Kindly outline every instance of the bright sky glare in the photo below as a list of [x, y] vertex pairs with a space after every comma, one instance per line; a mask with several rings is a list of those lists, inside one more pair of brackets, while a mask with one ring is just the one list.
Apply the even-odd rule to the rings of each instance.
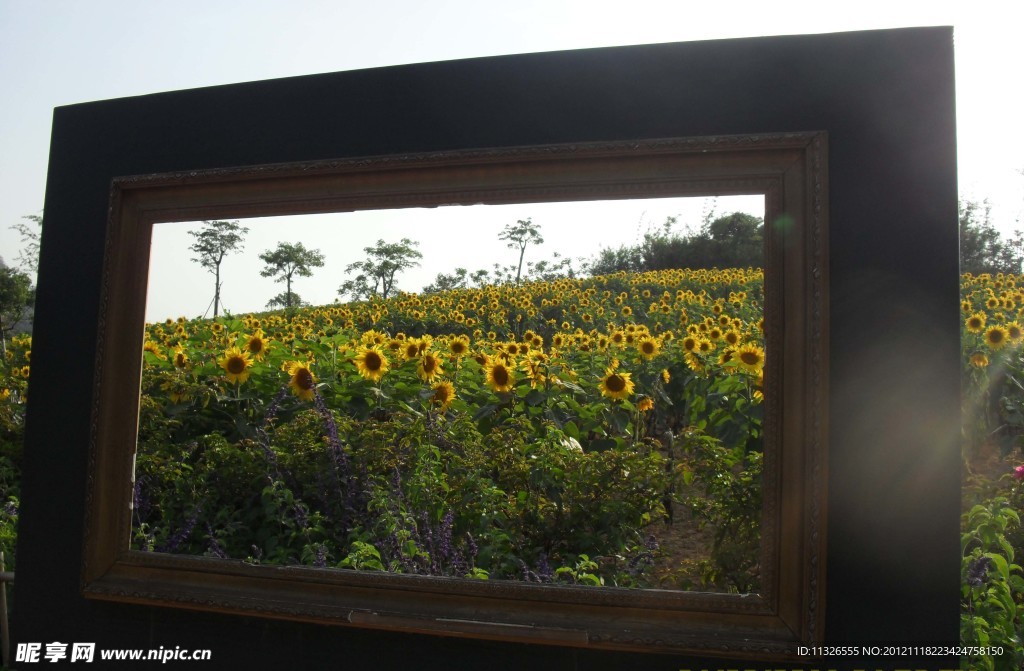
[[[316, 73], [485, 56], [662, 42], [951, 24], [955, 28], [960, 191], [963, 198], [992, 200], [994, 223], [1006, 233], [1024, 225], [1024, 133], [1018, 133], [1024, 90], [1010, 75], [1024, 65], [1019, 49], [1019, 23], [1015, 3], [969, 3], [947, 0], [925, 3], [898, 3], [873, 0], [839, 6], [807, 1], [696, 3], [667, 0], [636, 0], [626, 3], [597, 0], [518, 0], [512, 4], [464, 0], [357, 2], [255, 0], [239, 3], [182, 0], [172, 3], [147, 3], [130, 0], [0, 0], [0, 84], [6, 95], [0, 110], [0, 256], [13, 264], [21, 243], [9, 226], [42, 210], [52, 111], [55, 106], [166, 91]], [[325, 248], [329, 260], [340, 268], [351, 261]], [[324, 273], [324, 291], [333, 292], [339, 283]], [[254, 256], [265, 248], [252, 239], [246, 249]], [[233, 286], [230, 274], [224, 286], [230, 308]], [[308, 279], [297, 290], [314, 297]], [[544, 224], [535, 209], [525, 214]]]

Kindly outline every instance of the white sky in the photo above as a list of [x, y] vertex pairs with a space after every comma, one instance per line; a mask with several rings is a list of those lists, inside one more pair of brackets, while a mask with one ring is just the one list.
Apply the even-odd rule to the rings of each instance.
[[[841, 4], [802, 1], [701, 3], [667, 0], [636, 0], [626, 3], [601, 0], [519, 0], [507, 4], [462, 0], [356, 2], [352, 0], [271, 1], [181, 0], [168, 4], [131, 0], [0, 0], [0, 85], [5, 101], [0, 107], [0, 256], [13, 263], [21, 243], [9, 226], [42, 209], [52, 110], [55, 106], [164, 91], [307, 74], [483, 56], [691, 40], [951, 24], [955, 27], [960, 197], [992, 200], [994, 223], [1007, 233], [1024, 224], [1024, 134], [1019, 131], [1024, 90], [1014, 76], [1024, 64], [1019, 47], [1019, 10], [1014, 2], [878, 2], [873, 0]], [[313, 299], [312, 282], [321, 280], [327, 291], [334, 292], [341, 279], [324, 274], [301, 280], [295, 290]], [[549, 234], [554, 226], [532, 206], [509, 217], [510, 221], [530, 215]], [[351, 261], [328, 249], [322, 249], [338, 270]], [[251, 236], [245, 253], [254, 256], [268, 247]], [[224, 289], [229, 308], [240, 311], [231, 301], [232, 275], [227, 275]], [[491, 264], [465, 262], [470, 270]], [[545, 256], [558, 247], [546, 245]], [[281, 285], [270, 285], [270, 296]]]

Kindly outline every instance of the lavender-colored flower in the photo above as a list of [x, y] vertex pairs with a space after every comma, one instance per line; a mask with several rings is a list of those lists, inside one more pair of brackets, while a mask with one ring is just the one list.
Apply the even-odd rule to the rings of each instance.
[[993, 563], [990, 557], [983, 556], [974, 560], [969, 564], [967, 572], [967, 583], [972, 587], [980, 587], [985, 581]]
[[526, 563], [520, 559], [519, 562], [522, 573], [522, 580], [528, 582], [540, 582], [539, 578], [537, 577], [536, 573], [529, 569]]
[[9, 518], [15, 518], [19, 513], [19, 507], [17, 501], [9, 500], [3, 507], [3, 514]]
[[[360, 496], [359, 478], [354, 473], [349, 459], [342, 446], [336, 421], [324, 398], [314, 389], [314, 404], [326, 434], [330, 454], [334, 464], [334, 475], [337, 492], [343, 511], [343, 522], [349, 527], [361, 525], [358, 512], [365, 508], [367, 496]], [[328, 502], [328, 497], [323, 496], [324, 503]]]
[[536, 572], [535, 572], [540, 582], [551, 582], [554, 576], [554, 571], [549, 562], [548, 557], [545, 552], [541, 552], [538, 560]]
[[282, 386], [277, 395], [273, 398], [264, 415], [263, 426], [266, 427], [275, 417], [283, 401], [287, 394], [289, 389], [288, 385]]
[[304, 503], [298, 502], [294, 505], [294, 517], [296, 524], [299, 529], [304, 529], [308, 527], [308, 512]]
[[454, 517], [452, 512], [448, 511], [443, 518], [440, 529], [438, 530], [439, 542], [438, 552], [441, 556], [441, 560], [451, 560], [453, 550], [452, 539], [452, 528]]
[[261, 426], [256, 429], [258, 441], [271, 468], [280, 476], [280, 471], [276, 455], [270, 447], [270, 439], [267, 432], [267, 428], [275, 417], [288, 391], [288, 386], [286, 385], [281, 388], [268, 407], [264, 415], [264, 419]]
[[213, 528], [207, 523], [206, 527], [209, 539], [207, 548], [208, 552], [217, 557], [223, 559], [228, 559], [229, 556], [224, 549], [216, 537]]
[[141, 521], [147, 518], [150, 510], [150, 498], [148, 492], [148, 478], [144, 475], [137, 478], [133, 487], [133, 513], [137, 521], [141, 523]]
[[318, 392], [314, 390], [314, 405], [327, 433], [328, 443], [331, 449], [332, 454], [335, 458], [339, 466], [343, 465], [347, 467], [347, 458], [342, 448], [337, 426], [333, 416], [324, 399]]

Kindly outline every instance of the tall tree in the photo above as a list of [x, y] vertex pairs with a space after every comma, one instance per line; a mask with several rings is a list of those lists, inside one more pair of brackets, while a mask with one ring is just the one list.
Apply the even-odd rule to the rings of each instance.
[[267, 302], [266, 307], [273, 309], [278, 308], [282, 308], [289, 309], [293, 307], [300, 307], [306, 304], [299, 295], [293, 292], [281, 292]]
[[621, 271], [636, 272], [682, 268], [762, 267], [764, 261], [763, 240], [764, 228], [762, 219], [749, 214], [738, 212], [710, 219], [710, 212], [705, 215], [700, 231], [694, 233], [687, 228], [685, 232], [679, 232], [674, 229], [678, 222], [677, 217], [668, 217], [659, 229], [647, 232], [639, 245], [604, 249], [589, 263], [588, 272], [593, 275], [608, 274]]
[[346, 268], [346, 274], [357, 272], [355, 277], [343, 283], [338, 290], [339, 295], [350, 295], [356, 300], [377, 296], [386, 299], [393, 294], [396, 288], [395, 276], [402, 271], [420, 265], [419, 260], [423, 255], [416, 249], [419, 243], [404, 237], [399, 243], [387, 243], [380, 238], [374, 246], [363, 248], [368, 259], [350, 264]]
[[34, 226], [21, 222], [13, 224], [10, 228], [21, 235], [23, 246], [17, 257], [20, 267], [30, 276], [35, 276], [38, 270], [41, 230], [44, 218], [40, 215], [26, 215], [21, 218], [32, 222]]
[[5, 357], [6, 355], [6, 339], [8, 334], [24, 320], [31, 310], [34, 303], [34, 292], [31, 279], [27, 274], [6, 266], [0, 268], [0, 346]]
[[302, 243], [291, 243], [279, 242], [276, 249], [263, 252], [258, 256], [267, 265], [261, 272], [262, 277], [276, 277], [275, 282], [286, 282], [286, 291], [269, 302], [267, 307], [275, 307], [283, 297], [286, 310], [296, 306], [295, 300], [298, 296], [292, 292], [292, 280], [294, 276], [309, 277], [313, 274], [311, 268], [324, 267], [324, 255], [318, 250], [307, 250]]
[[1012, 273], [1020, 273], [1024, 259], [1024, 243], [1020, 231], [1010, 242], [1005, 242], [991, 221], [991, 207], [987, 200], [980, 203], [968, 200], [959, 203], [960, 271], [974, 274], [1003, 272]]
[[519, 220], [514, 224], [506, 224], [503, 230], [499, 235], [499, 239], [507, 241], [507, 246], [511, 249], [519, 249], [520, 252], [515, 282], [520, 283], [526, 247], [530, 244], [542, 244], [544, 240], [540, 233], [540, 226], [532, 223], [532, 217], [524, 220]]
[[468, 269], [457, 267], [453, 274], [438, 273], [433, 283], [422, 288], [423, 293], [437, 293], [462, 289], [466, 287], [468, 276]]
[[242, 250], [242, 243], [243, 237], [249, 229], [239, 225], [238, 221], [204, 221], [204, 227], [198, 231], [188, 231], [197, 240], [189, 249], [198, 255], [191, 259], [215, 275], [214, 318], [218, 317], [222, 283], [220, 277], [221, 264], [224, 258], [228, 253]]
[[712, 243], [714, 258], [711, 263], [721, 268], [728, 267], [764, 267], [763, 219], [745, 213], [735, 212], [734, 213], [716, 218], [707, 227], [707, 234]]

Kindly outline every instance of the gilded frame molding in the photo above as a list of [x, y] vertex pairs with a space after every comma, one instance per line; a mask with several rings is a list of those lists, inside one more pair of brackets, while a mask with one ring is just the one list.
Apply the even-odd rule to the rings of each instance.
[[[694, 652], [754, 658], [795, 659], [796, 645], [824, 640], [828, 407], [828, 194], [826, 133], [810, 132], [552, 145], [399, 155], [120, 177], [112, 182], [103, 274], [91, 430], [81, 591], [86, 598], [382, 629], [521, 642], [651, 652]], [[146, 285], [152, 226], [161, 222], [445, 205], [756, 193], [765, 194], [766, 248], [765, 325], [767, 349], [764, 494], [762, 521], [762, 594], [744, 596], [671, 591], [548, 586], [283, 566], [251, 566], [238, 561], [139, 552], [128, 549], [134, 456], [137, 435]]]

